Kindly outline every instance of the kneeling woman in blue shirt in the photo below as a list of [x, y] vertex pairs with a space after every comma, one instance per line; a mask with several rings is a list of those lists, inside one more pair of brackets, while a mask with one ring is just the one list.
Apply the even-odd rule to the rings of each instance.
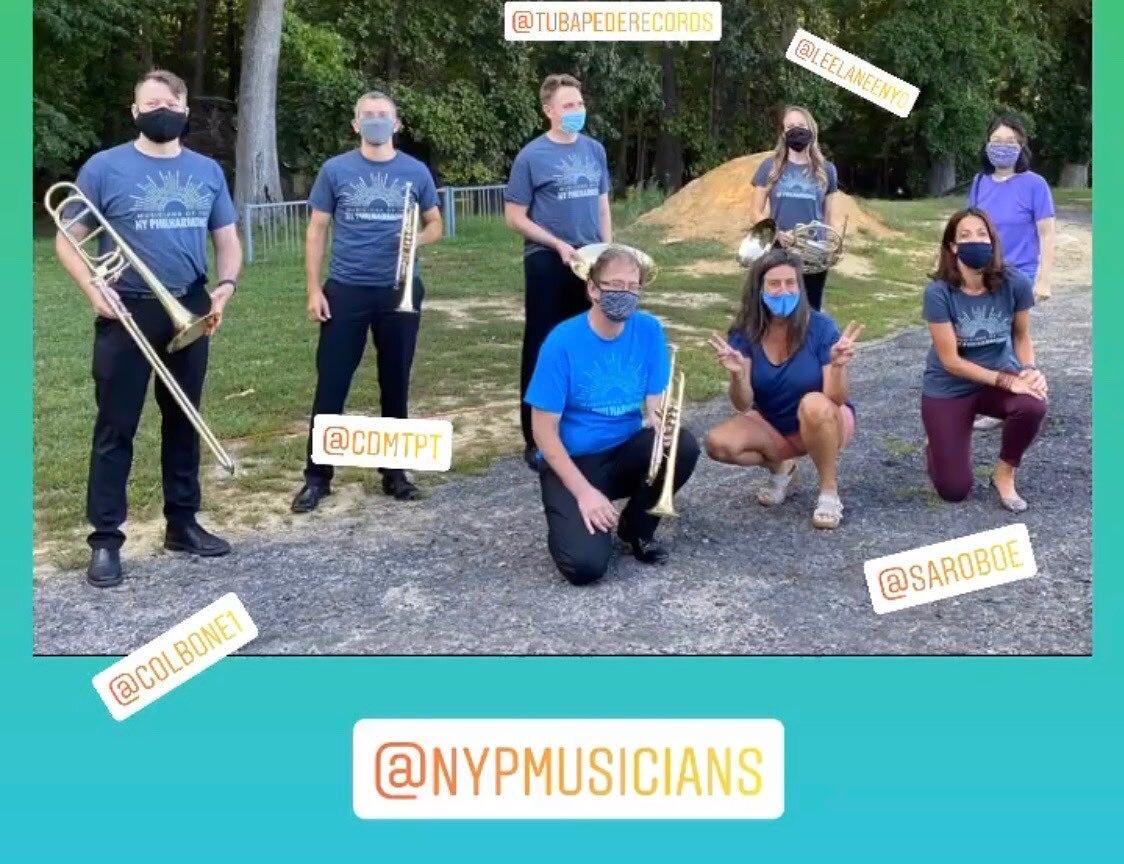
[[[665, 563], [668, 553], [652, 540], [660, 519], [645, 512], [655, 504], [664, 481], [662, 471], [650, 487], [646, 482], [660, 401], [670, 379], [670, 357], [663, 329], [657, 318], [637, 309], [648, 274], [631, 251], [610, 246], [593, 265], [586, 290], [593, 305], [589, 311], [564, 321], [552, 330], [542, 347], [524, 400], [532, 407], [532, 432], [539, 451], [541, 494], [548, 526], [548, 548], [559, 570], [572, 584], [588, 584], [602, 578], [609, 564], [614, 530], [642, 563]], [[689, 430], [681, 427], [673, 487], [678, 490], [692, 474], [701, 450]], [[619, 513], [612, 501], [627, 498], [629, 503]]]
[[800, 455], [810, 454], [819, 474], [820, 490], [812, 520], [816, 528], [833, 529], [840, 525], [843, 509], [837, 486], [838, 455], [855, 434], [855, 411], [849, 400], [848, 364], [854, 355], [854, 343], [863, 327], [852, 322], [842, 334], [829, 316], [811, 308], [803, 284], [801, 259], [793, 253], [781, 249], [770, 251], [757, 260], [746, 282], [742, 308], [726, 340], [714, 335], [711, 340], [721, 366], [729, 373], [729, 396], [738, 414], [711, 430], [705, 438], [705, 448], [712, 459], [734, 465], [767, 467], [772, 475], [757, 495], [760, 504], [767, 506], [783, 503]]

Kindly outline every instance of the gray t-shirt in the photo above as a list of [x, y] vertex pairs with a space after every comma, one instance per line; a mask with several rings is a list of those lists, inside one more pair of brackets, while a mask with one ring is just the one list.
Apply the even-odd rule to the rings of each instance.
[[[572, 144], [563, 144], [552, 141], [544, 134], [527, 144], [514, 159], [505, 192], [505, 201], [527, 206], [527, 213], [532, 222], [576, 248], [602, 241], [600, 220], [599, 197], [609, 192], [609, 174], [605, 149], [601, 143], [581, 134]], [[544, 249], [540, 244], [525, 239], [524, 255]]]
[[[790, 230], [798, 224], [806, 224], [814, 220], [824, 222], [826, 196], [838, 190], [837, 170], [829, 160], [825, 165], [827, 180], [827, 189], [820, 186], [809, 165], [796, 165], [787, 161], [781, 174], [769, 193], [770, 213], [780, 230]], [[774, 163], [773, 157], [768, 157], [761, 164], [753, 177], [752, 185], [765, 188]]]
[[[437, 206], [438, 198], [432, 175], [424, 163], [402, 152], [385, 161], [368, 160], [358, 148], [326, 160], [308, 196], [311, 208], [333, 215], [333, 229], [330, 272], [331, 279], [355, 287], [387, 289], [394, 287], [405, 203], [406, 184], [410, 183], [410, 196], [423, 213]], [[414, 274], [421, 274], [419, 261]]]
[[[1022, 367], [1014, 354], [1012, 338], [1014, 314], [1034, 307], [1033, 286], [1024, 274], [1012, 268], [1006, 268], [1004, 283], [994, 291], [978, 296], [968, 296], [959, 289], [941, 280], [932, 281], [925, 290], [923, 305], [923, 318], [930, 323], [952, 323], [956, 335], [959, 355], [965, 359], [991, 370], [1020, 371]], [[922, 395], [938, 398], [952, 398], [970, 395], [981, 389], [982, 385], [951, 374], [941, 364], [935, 346], [930, 346], [923, 378]]]

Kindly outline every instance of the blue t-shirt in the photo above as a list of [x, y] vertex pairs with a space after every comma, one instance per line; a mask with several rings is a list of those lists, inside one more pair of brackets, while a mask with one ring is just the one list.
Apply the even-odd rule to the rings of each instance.
[[[571, 144], [555, 143], [544, 134], [527, 144], [514, 159], [505, 191], [505, 201], [527, 206], [528, 219], [576, 248], [602, 241], [599, 202], [600, 196], [609, 192], [609, 173], [605, 148], [601, 143], [582, 134]], [[524, 255], [546, 248], [525, 238]]]
[[[390, 160], [376, 161], [365, 158], [358, 148], [327, 160], [319, 172], [309, 195], [310, 207], [333, 216], [332, 248], [329, 275], [335, 281], [355, 287], [394, 288], [407, 183], [411, 184], [410, 195], [423, 213], [437, 206], [437, 192], [432, 176], [425, 164], [405, 153], [397, 152]], [[420, 273], [420, 266], [416, 265], [414, 273]]]
[[[827, 189], [820, 186], [809, 165], [797, 165], [786, 161], [780, 177], [769, 192], [770, 213], [780, 230], [790, 230], [798, 224], [824, 220], [826, 196], [838, 190], [837, 170], [832, 162], [828, 161], [824, 165], [827, 176]], [[759, 166], [752, 180], [754, 186], [765, 187], [774, 163], [773, 157], [768, 157]]]
[[[184, 147], [174, 158], [151, 157], [138, 150], [133, 141], [96, 153], [80, 169], [76, 183], [124, 241], [135, 252], [173, 296], [181, 296], [193, 285], [207, 278], [207, 242], [209, 233], [235, 223], [236, 213], [222, 169], [216, 161]], [[122, 297], [151, 297], [151, 290], [131, 267], [126, 269], [114, 287]], [[99, 254], [106, 254], [114, 245], [103, 232], [99, 237]], [[95, 226], [91, 216], [83, 223]], [[62, 215], [77, 215], [77, 208]]]
[[[813, 309], [804, 341], [790, 358], [780, 365], [773, 364], [760, 346], [752, 343], [743, 331], [731, 331], [728, 340], [729, 345], [751, 360], [751, 385], [755, 407], [770, 424], [782, 434], [788, 435], [799, 431], [798, 412], [799, 403], [807, 393], [823, 391], [823, 367], [831, 362], [831, 347], [839, 340], [841, 334], [835, 322], [826, 314]], [[847, 405], [854, 408], [848, 400]]]
[[[1014, 268], [1007, 268], [1004, 283], [993, 292], [971, 297], [942, 280], [935, 280], [926, 287], [923, 303], [923, 318], [930, 323], [951, 323], [956, 334], [959, 356], [993, 371], [1009, 370], [1018, 371], [1022, 368], [1015, 356], [1012, 339], [1013, 321], [1016, 313], [1034, 307], [1033, 286], [1026, 276]], [[923, 395], [938, 398], [951, 398], [969, 395], [978, 391], [982, 385], [951, 374], [944, 368], [934, 346], [930, 346], [923, 378]]]
[[524, 401], [533, 407], [552, 414], [560, 414], [560, 437], [570, 457], [609, 450], [625, 442], [643, 426], [645, 398], [651, 395], [661, 395], [667, 388], [670, 375], [670, 356], [662, 325], [653, 315], [639, 310], [627, 319], [620, 334], [612, 339], [605, 339], [593, 329], [587, 312], [568, 319], [553, 329], [543, 344]]

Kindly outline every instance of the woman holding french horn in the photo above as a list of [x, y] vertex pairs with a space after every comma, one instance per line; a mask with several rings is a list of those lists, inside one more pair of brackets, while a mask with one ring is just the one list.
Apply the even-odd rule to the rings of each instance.
[[[837, 170], [824, 156], [819, 146], [817, 125], [810, 111], [800, 106], [787, 106], [782, 116], [782, 126], [773, 155], [765, 159], [758, 168], [753, 178], [752, 218], [755, 230], [766, 220], [772, 220], [773, 230], [770, 241], [786, 249], [798, 241], [797, 227], [820, 223], [811, 240], [831, 245], [833, 238], [841, 245], [841, 237], [832, 238], [832, 206], [838, 187]], [[805, 256], [804, 282], [809, 302], [815, 311], [821, 309], [827, 270], [812, 266], [810, 256]]]

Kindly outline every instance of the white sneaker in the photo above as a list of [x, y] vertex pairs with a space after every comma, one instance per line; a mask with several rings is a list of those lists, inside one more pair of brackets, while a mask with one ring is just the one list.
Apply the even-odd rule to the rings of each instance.
[[992, 430], [1002, 425], [1002, 420], [998, 418], [994, 418], [986, 415], [979, 415], [976, 419], [973, 425], [973, 430], [987, 431]]

